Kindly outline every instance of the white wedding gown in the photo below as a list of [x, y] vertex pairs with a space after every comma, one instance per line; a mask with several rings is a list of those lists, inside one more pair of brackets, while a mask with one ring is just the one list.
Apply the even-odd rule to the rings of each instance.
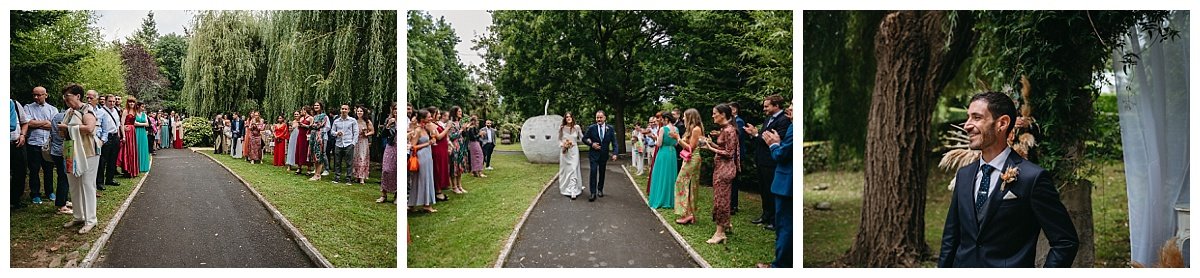
[[[560, 153], [560, 166], [558, 174], [559, 176], [559, 188], [562, 195], [574, 197], [582, 194], [583, 185], [580, 176], [579, 153], [576, 147], [568, 150], [564, 153]], [[570, 140], [577, 145], [582, 136], [580, 127], [576, 126], [572, 129], [563, 129], [561, 133], [562, 134], [560, 140]]]

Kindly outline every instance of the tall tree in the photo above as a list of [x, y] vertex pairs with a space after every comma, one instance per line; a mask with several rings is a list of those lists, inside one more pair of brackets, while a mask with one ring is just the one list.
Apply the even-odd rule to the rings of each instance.
[[854, 266], [879, 267], [910, 267], [919, 265], [921, 260], [930, 256], [930, 250], [924, 239], [924, 217], [929, 159], [931, 118], [940, 93], [969, 54], [977, 35], [972, 31], [973, 17], [968, 13], [937, 11], [901, 11], [889, 13], [883, 17], [875, 37], [875, 54], [877, 72], [868, 123], [865, 159], [863, 199], [860, 225], [853, 245], [841, 259], [842, 263]]
[[140, 44], [143, 48], [150, 49], [156, 44], [159, 37], [159, 34], [157, 29], [153, 11], [149, 11], [147, 15], [143, 20], [138, 30], [128, 38], [128, 41]]
[[258, 103], [253, 101], [251, 97], [252, 92], [262, 92], [262, 85], [258, 78], [262, 49], [260, 20], [248, 11], [208, 11], [197, 14], [192, 23], [193, 36], [183, 63], [183, 91], [179, 98], [190, 114], [206, 116], [221, 112], [236, 111], [240, 108], [257, 107]]
[[103, 94], [127, 95], [125, 84], [125, 67], [121, 55], [121, 45], [109, 43], [105, 46], [101, 46], [90, 55], [66, 70], [63, 75], [61, 83], [73, 82], [82, 85], [85, 89], [94, 90]]
[[447, 107], [454, 105], [463, 105], [462, 100], [467, 99], [471, 91], [468, 73], [460, 61], [455, 46], [460, 40], [449, 23], [442, 18], [435, 20], [425, 11], [409, 11], [407, 20], [408, 28], [408, 69], [409, 81], [407, 85], [409, 102], [418, 107], [434, 106]]
[[188, 49], [188, 39], [181, 35], [173, 33], [160, 37], [152, 47], [151, 52], [153, 53], [158, 64], [161, 68], [161, 73], [170, 83], [170, 89], [175, 91], [182, 90], [183, 83], [182, 80], [182, 65]]
[[529, 110], [540, 110], [541, 102], [549, 100], [553, 107], [589, 110], [573, 112], [582, 115], [590, 115], [593, 111], [601, 109], [608, 112], [610, 122], [616, 129], [619, 142], [625, 140], [625, 115], [627, 109], [661, 98], [674, 95], [668, 60], [675, 58], [670, 55], [670, 38], [662, 22], [670, 21], [672, 13], [661, 11], [495, 11], [493, 15], [492, 38], [488, 42], [489, 68], [498, 70], [493, 81], [500, 92], [513, 92], [506, 96]]
[[[11, 34], [10, 49], [10, 92], [14, 99], [26, 103], [32, 100], [31, 89], [37, 86], [45, 86], [51, 91], [73, 81], [63, 79], [69, 69], [85, 58], [91, 56], [100, 43], [101, 37], [99, 30], [92, 26], [96, 16], [90, 11], [10, 11]], [[61, 104], [61, 98], [50, 98], [49, 101], [57, 105]]]
[[[381, 112], [390, 107], [396, 93], [396, 11], [272, 11], [265, 16], [263, 25], [262, 80], [264, 89], [250, 97], [262, 105], [261, 110], [267, 115], [289, 114], [304, 105], [319, 101], [326, 102], [327, 112], [333, 112], [337, 104], [364, 105], [372, 111]], [[377, 122], [382, 122], [387, 113], [373, 113]]]
[[164, 89], [169, 86], [169, 81], [160, 75], [160, 69], [154, 58], [141, 43], [129, 42], [121, 45], [121, 56], [125, 70], [125, 87], [126, 92], [138, 98], [139, 101], [144, 102], [148, 104], [148, 109], [155, 110], [161, 108], [161, 101], [158, 97], [159, 93]]

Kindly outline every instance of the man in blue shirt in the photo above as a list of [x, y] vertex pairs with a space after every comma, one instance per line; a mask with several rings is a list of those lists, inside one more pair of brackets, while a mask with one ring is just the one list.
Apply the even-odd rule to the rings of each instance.
[[331, 129], [331, 137], [334, 149], [334, 156], [332, 157], [334, 176], [333, 183], [338, 183], [339, 179], [344, 173], [347, 185], [351, 183], [351, 165], [350, 161], [359, 133], [360, 128], [355, 118], [349, 116], [349, 105], [344, 104], [340, 106], [340, 115], [333, 122]]
[[46, 102], [47, 93], [45, 88], [40, 86], [33, 89], [34, 102], [24, 106], [25, 110], [30, 118], [25, 148], [26, 162], [28, 169], [27, 175], [29, 180], [30, 196], [33, 204], [41, 204], [43, 196], [53, 201], [57, 196], [53, 193], [54, 185], [53, 166], [52, 161], [43, 156], [43, 148], [49, 143], [52, 117], [59, 113], [58, 109]]
[[54, 204], [58, 209], [57, 213], [69, 215], [73, 214], [73, 210], [68, 205], [67, 199], [70, 197], [69, 184], [66, 180], [67, 179], [66, 166], [63, 154], [64, 137], [59, 135], [57, 124], [62, 122], [65, 115], [65, 111], [61, 111], [52, 118], [51, 133], [51, 139], [49, 143], [50, 154], [54, 164], [57, 178], [59, 182], [55, 191], [58, 197], [54, 200]]

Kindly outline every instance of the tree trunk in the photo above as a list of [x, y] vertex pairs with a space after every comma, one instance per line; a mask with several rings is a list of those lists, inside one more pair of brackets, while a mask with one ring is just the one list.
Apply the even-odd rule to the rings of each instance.
[[623, 154], [627, 152], [625, 142], [626, 138], [625, 134], [626, 130], [624, 115], [625, 105], [622, 101], [613, 102], [613, 114], [611, 120], [614, 127], [615, 139], [618, 143], [618, 147], [617, 152]]
[[883, 18], [875, 38], [876, 75], [871, 107], [869, 111], [864, 173], [865, 179], [860, 223], [854, 243], [840, 261], [842, 265], [868, 267], [913, 267], [929, 256], [930, 250], [924, 239], [926, 189], [930, 152], [931, 119], [940, 92], [952, 78], [969, 53], [976, 34], [970, 29], [974, 22], [969, 13], [960, 13], [954, 24], [948, 18], [950, 11], [902, 11], [889, 13]]

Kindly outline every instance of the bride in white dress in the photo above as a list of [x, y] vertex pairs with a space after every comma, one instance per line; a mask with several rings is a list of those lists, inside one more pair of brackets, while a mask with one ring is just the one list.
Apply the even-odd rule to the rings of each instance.
[[573, 200], [582, 193], [583, 185], [580, 176], [579, 152], [576, 146], [578, 142], [582, 139], [582, 134], [580, 126], [576, 123], [574, 118], [571, 113], [566, 113], [561, 124], [558, 132], [560, 143], [562, 150], [560, 156], [560, 166], [558, 174], [559, 178], [559, 188], [561, 194], [569, 197]]

